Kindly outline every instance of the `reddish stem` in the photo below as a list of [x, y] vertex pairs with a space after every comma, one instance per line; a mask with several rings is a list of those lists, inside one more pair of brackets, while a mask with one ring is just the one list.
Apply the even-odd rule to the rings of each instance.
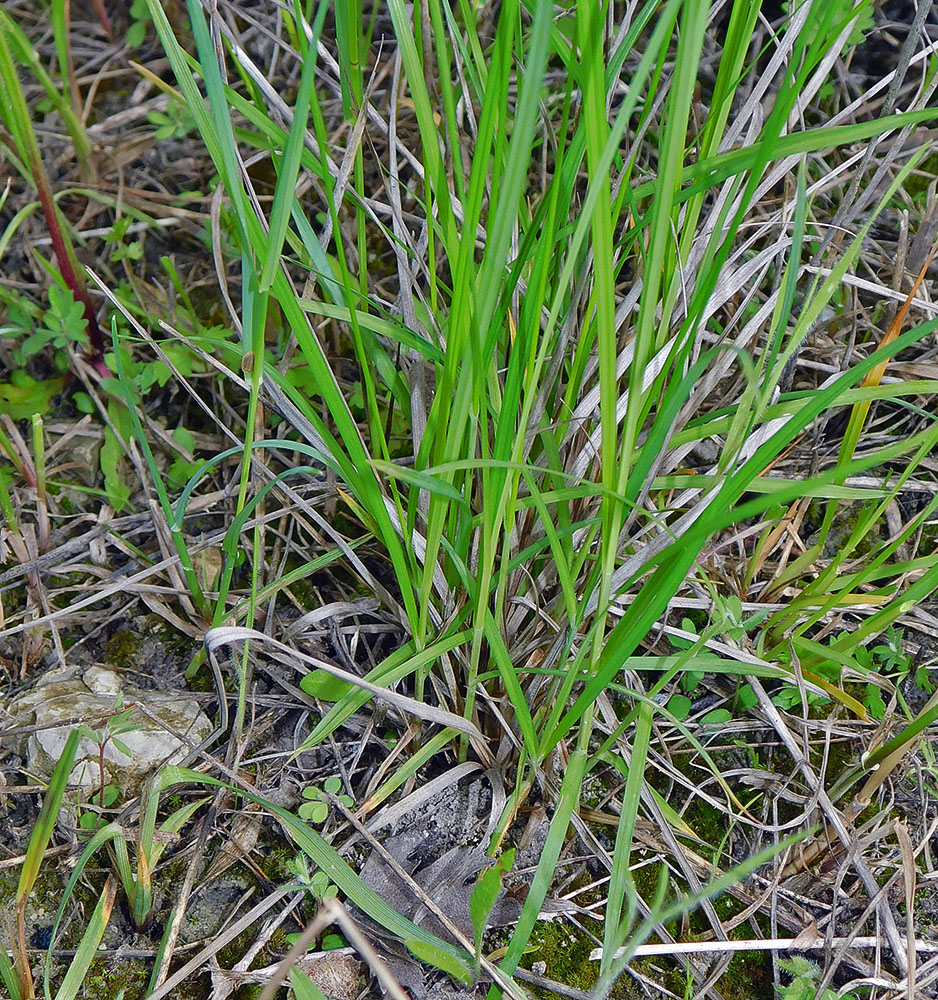
[[100, 22], [106, 33], [110, 42], [115, 42], [115, 36], [112, 24], [104, 6], [103, 0], [92, 0], [96, 12]]
[[34, 987], [29, 961], [26, 942], [25, 899], [17, 902], [16, 915], [16, 946], [15, 965], [22, 995], [27, 998], [35, 996]]
[[99, 745], [99, 782], [100, 788], [99, 805], [103, 810], [105, 803], [105, 782], [104, 773], [105, 741]]
[[40, 202], [61, 274], [76, 300], [81, 302], [84, 316], [87, 321], [88, 336], [91, 349], [91, 362], [97, 370], [103, 374], [110, 374], [103, 362], [105, 347], [104, 339], [96, 318], [95, 311], [88, 295], [82, 275], [74, 269], [60, 222], [51, 192], [46, 183], [42, 164], [32, 163], [32, 171]]

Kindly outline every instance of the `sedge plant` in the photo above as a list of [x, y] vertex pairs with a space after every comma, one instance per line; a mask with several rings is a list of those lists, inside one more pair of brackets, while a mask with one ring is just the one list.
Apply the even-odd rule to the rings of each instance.
[[[880, 604], [849, 639], [825, 646], [824, 655], [852, 663], [851, 644], [868, 641], [933, 589], [934, 562], [897, 565], [891, 540], [859, 577], [840, 557], [815, 574], [823, 546], [794, 560], [766, 587], [798, 586], [796, 599], [758, 627], [757, 653], [722, 643], [714, 630], [654, 674], [643, 658], [673, 602], [705, 575], [709, 557], [728, 536], [760, 526], [760, 546], [739, 578], [754, 586], [785, 510], [806, 500], [865, 505], [864, 524], [874, 524], [902, 481], [854, 486], [849, 478], [900, 463], [911, 476], [938, 442], [938, 425], [926, 418], [906, 436], [860, 450], [851, 445], [809, 475], [773, 471], [834, 413], [854, 406], [853, 436], [867, 404], [933, 394], [935, 383], [884, 385], [882, 367], [938, 331], [933, 319], [874, 342], [810, 392], [792, 391], [789, 375], [858, 269], [875, 221], [904, 191], [928, 149], [898, 144], [888, 179], [871, 186], [869, 210], [823, 252], [816, 218], [833, 161], [843, 170], [849, 149], [935, 119], [924, 91], [909, 109], [869, 119], [862, 99], [818, 116], [826, 83], [870, 2], [798, 3], [767, 33], [749, 0], [638, 2], [616, 27], [605, 6], [503, 3], [488, 24], [472, 4], [427, 0], [428, 31], [419, 33], [403, 0], [387, 3], [394, 88], [383, 116], [367, 93], [363, 68], [379, 56], [375, 23], [353, 2], [329, 25], [325, 1], [282, 12], [296, 81], [288, 104], [218, 13], [190, 0], [191, 52], [157, 0], [147, 0], [155, 30], [227, 200], [228, 232], [242, 275], [239, 304], [230, 306], [244, 407], [234, 502], [218, 591], [203, 594], [181, 536], [185, 507], [212, 467], [198, 471], [175, 507], [146, 448], [143, 421], [130, 417], [205, 625], [237, 624], [250, 642], [264, 588], [263, 507], [319, 471], [336, 481], [343, 513], [382, 561], [382, 577], [343, 539], [341, 555], [404, 631], [404, 642], [335, 700], [303, 745], [322, 744], [379, 692], [404, 683], [414, 704], [446, 702], [413, 714], [444, 728], [414, 742], [500, 768], [507, 794], [488, 849], [495, 856], [536, 788], [553, 807], [544, 846], [517, 925], [495, 972], [472, 945], [457, 957], [505, 983], [528, 946], [589, 778], [616, 756], [623, 768], [599, 962], [600, 994], [620, 975], [638, 919], [663, 903], [637, 899], [631, 875], [640, 818], [659, 815], [650, 776], [658, 724], [683, 724], [658, 697], [708, 649], [716, 671], [735, 676], [796, 676], [800, 656], [811, 684], [812, 626], [873, 583]], [[414, 932], [314, 842], [316, 863], [374, 919], [406, 937]], [[245, 162], [247, 149], [274, 167], [273, 195], [264, 201]], [[237, 740], [245, 717], [248, 645], [235, 656]], [[368, 801], [377, 807], [429, 758], [392, 773]], [[310, 464], [272, 472], [265, 459], [289, 445]], [[380, 170], [366, 170], [372, 126], [388, 149]], [[395, 275], [393, 302], [368, 264], [377, 258]], [[283, 359], [269, 349], [267, 331], [280, 323], [289, 336]], [[711, 439], [719, 443], [704, 469], [688, 468], [689, 456]], [[268, 436], [267, 407], [283, 415], [287, 437]], [[338, 101], [330, 106], [316, 81], [334, 73]], [[327, 24], [342, 58], [323, 66]], [[716, 927], [707, 892], [688, 893]], [[927, 571], [896, 594], [906, 568]], [[325, 323], [338, 331], [339, 352], [321, 332]], [[355, 367], [357, 391], [350, 393], [343, 366]], [[720, 58], [702, 70], [717, 33]], [[783, 192], [766, 212], [767, 192]], [[780, 643], [794, 634], [787, 661]]]
[[132, 920], [138, 929], [144, 928], [151, 919], [154, 905], [153, 871], [174, 835], [181, 830], [203, 804], [205, 800], [194, 800], [176, 809], [157, 827], [157, 817], [163, 780], [159, 771], [144, 784], [139, 803], [139, 822], [135, 839], [134, 860], [131, 861], [127, 832], [119, 822], [111, 822], [99, 827], [85, 846], [66, 886], [53, 927], [53, 941], [68, 902], [78, 881], [90, 860], [101, 852], [105, 846], [110, 850], [120, 885], [123, 889]]

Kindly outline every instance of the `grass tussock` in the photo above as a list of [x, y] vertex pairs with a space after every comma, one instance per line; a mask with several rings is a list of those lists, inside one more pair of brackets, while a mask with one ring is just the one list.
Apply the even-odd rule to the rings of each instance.
[[[11, 3], [0, 18], [4, 192], [0, 198], [1, 358], [4, 657], [12, 686], [59, 664], [83, 664], [132, 626], [160, 652], [139, 670], [157, 687], [200, 688], [218, 726], [210, 738], [155, 774], [140, 802], [104, 790], [55, 922], [56, 934], [86, 864], [111, 856], [141, 939], [162, 919], [147, 997], [172, 996], [269, 911], [306, 930], [292, 948], [265, 930], [211, 989], [261, 982], [269, 998], [289, 974], [296, 997], [320, 996], [309, 949], [332, 922], [386, 991], [422, 995], [425, 975], [523, 996], [532, 988], [572, 996], [725, 995], [738, 975], [771, 995], [869, 995], [875, 943], [877, 990], [929, 982], [929, 916], [917, 886], [927, 871], [935, 767], [927, 737], [938, 715], [930, 672], [936, 582], [934, 215], [935, 30], [930, 4], [822, 2], [447, 3], [207, 5], [138, 0], [115, 22], [53, 0], [50, 36], [33, 4]], [[187, 907], [234, 863], [254, 872], [265, 898], [189, 958], [178, 949]], [[58, 771], [33, 838], [2, 978], [13, 996], [34, 996], [24, 910], [61, 801], [86, 809]], [[57, 995], [75, 996], [111, 920], [112, 880]], [[193, 848], [161, 891], [159, 858], [178, 834]], [[545, 919], [560, 912], [581, 960], [562, 963]], [[116, 704], [114, 733], [148, 707]], [[421, 855], [412, 837], [432, 826], [438, 840]], [[289, 843], [274, 872], [260, 862]]]

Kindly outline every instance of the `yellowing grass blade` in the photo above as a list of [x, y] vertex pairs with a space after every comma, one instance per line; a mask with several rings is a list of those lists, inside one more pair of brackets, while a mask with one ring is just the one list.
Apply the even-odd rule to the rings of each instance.
[[[938, 247], [937, 243], [928, 255], [909, 293], [879, 345], [879, 348], [885, 347], [898, 337], [911, 304], [925, 276]], [[856, 447], [872, 401], [864, 400], [854, 404], [839, 456], [841, 461], [852, 457]], [[888, 361], [884, 361], [877, 365], [864, 377], [861, 386], [865, 388], [879, 385], [886, 369]]]

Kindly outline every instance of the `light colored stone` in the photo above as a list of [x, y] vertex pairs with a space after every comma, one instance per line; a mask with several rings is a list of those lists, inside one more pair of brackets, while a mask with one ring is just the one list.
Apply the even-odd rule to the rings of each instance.
[[[189, 747], [201, 743], [213, 730], [212, 723], [199, 708], [197, 702], [183, 692], [141, 691], [129, 686], [123, 687], [118, 673], [95, 665], [79, 676], [69, 669], [51, 671], [32, 689], [14, 700], [7, 709], [21, 725], [48, 727], [29, 734], [26, 747], [19, 750], [25, 755], [27, 770], [38, 777], [48, 779], [61, 755], [71, 729], [83, 723], [96, 731], [106, 731], [108, 720], [118, 711], [133, 709], [132, 721], [137, 728], [117, 734], [117, 739], [131, 751], [127, 756], [110, 740], [105, 745], [104, 760], [105, 782], [117, 784], [125, 794], [138, 792], [143, 781], [163, 765], [177, 763], [188, 753]], [[84, 737], [79, 744], [69, 782], [91, 790], [100, 784], [100, 745]], [[123, 707], [117, 708], [117, 697], [123, 691]], [[142, 703], [148, 715], [139, 710]]]
[[98, 695], [116, 697], [122, 690], [121, 678], [113, 671], [99, 666], [90, 666], [82, 676], [82, 680], [91, 692]]

